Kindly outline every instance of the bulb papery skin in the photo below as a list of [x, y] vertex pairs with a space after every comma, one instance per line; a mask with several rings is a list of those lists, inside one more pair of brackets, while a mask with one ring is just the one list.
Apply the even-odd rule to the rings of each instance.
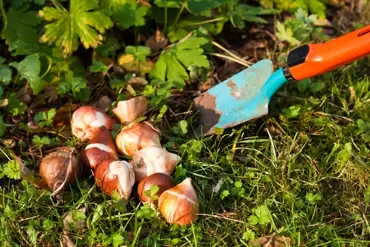
[[163, 173], [167, 175], [171, 175], [178, 163], [182, 160], [180, 156], [176, 154], [168, 152], [165, 148], [161, 147], [145, 147], [134, 154], [130, 162], [134, 168], [136, 181], [139, 182], [146, 177], [151, 175], [155, 173]]
[[137, 191], [139, 198], [141, 202], [146, 203], [150, 202], [157, 206], [158, 202], [158, 198], [153, 200], [145, 194], [145, 191], [150, 190], [150, 189], [153, 185], [157, 185], [159, 189], [155, 194], [155, 195], [159, 197], [164, 191], [173, 187], [176, 185], [174, 179], [170, 176], [163, 173], [155, 173], [143, 179], [138, 185]]
[[80, 174], [80, 167], [75, 152], [74, 148], [65, 147], [61, 147], [55, 151], [45, 156], [42, 160], [39, 169], [40, 175], [46, 183], [49, 189], [54, 192], [58, 190], [63, 190], [66, 185], [72, 183], [77, 179]]
[[138, 151], [146, 147], [152, 147], [154, 146], [161, 147], [160, 138], [160, 131], [152, 126], [149, 122], [140, 122], [138, 123], [134, 122], [123, 128], [117, 136], [116, 139], [116, 145], [119, 151], [127, 156], [131, 157]]
[[109, 130], [104, 129], [98, 133], [85, 148], [81, 153], [80, 157], [80, 161], [83, 165], [86, 170], [91, 169], [95, 169], [97, 165], [105, 160], [114, 160], [118, 159], [118, 155], [113, 139]]
[[126, 124], [128, 124], [139, 118], [144, 116], [148, 108], [148, 102], [145, 96], [138, 96], [127, 100], [120, 101], [117, 103], [117, 107], [112, 110], [116, 117], [120, 119], [121, 123]]
[[162, 193], [158, 200], [158, 206], [161, 214], [168, 223], [172, 224], [185, 225], [189, 225], [193, 223], [196, 219], [199, 211], [199, 205], [197, 195], [195, 190], [192, 185], [192, 181], [190, 178], [186, 178], [184, 181], [172, 188], [167, 190]]
[[126, 161], [116, 160], [105, 160], [96, 167], [94, 174], [96, 183], [98, 187], [108, 195], [112, 195], [113, 191], [117, 190], [117, 191], [122, 199], [127, 200], [129, 199], [132, 191], [132, 188], [135, 183], [135, 174], [132, 167], [130, 163]]
[[111, 130], [115, 124], [119, 123], [117, 120], [109, 116], [109, 115], [95, 107], [91, 106], [82, 106], [75, 111], [72, 116], [71, 124], [72, 134], [82, 141], [88, 141], [93, 139], [102, 129], [106, 129]]

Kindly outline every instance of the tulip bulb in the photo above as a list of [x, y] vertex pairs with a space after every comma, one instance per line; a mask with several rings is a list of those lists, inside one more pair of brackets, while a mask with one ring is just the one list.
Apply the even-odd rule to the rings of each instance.
[[97, 186], [108, 195], [112, 195], [113, 191], [117, 190], [121, 198], [128, 200], [131, 194], [133, 186], [135, 182], [135, 174], [131, 165], [131, 164], [125, 161], [113, 160], [105, 160], [96, 167], [94, 175]]
[[148, 108], [148, 103], [147, 99], [143, 96], [137, 96], [139, 97], [135, 97], [128, 100], [120, 101], [118, 102], [117, 107], [112, 110], [114, 114], [118, 117], [123, 124], [128, 124], [141, 117], [143, 117], [146, 112]]
[[113, 128], [113, 125], [118, 124], [118, 121], [108, 115], [104, 112], [92, 106], [82, 106], [75, 111], [72, 116], [71, 125], [72, 132], [74, 136], [76, 136], [79, 140], [83, 141], [87, 141], [93, 139], [98, 133], [102, 128], [106, 128], [110, 130]]
[[90, 142], [85, 148], [82, 152], [80, 156], [80, 161], [86, 168], [95, 170], [96, 166], [105, 160], [114, 160], [118, 159], [116, 148], [112, 137], [110, 131], [107, 129], [102, 129]]
[[182, 160], [180, 156], [176, 154], [169, 152], [163, 147], [145, 147], [134, 154], [130, 163], [131, 163], [134, 169], [136, 181], [139, 182], [146, 177], [151, 175], [155, 173], [163, 173], [167, 175], [171, 175], [175, 168], [178, 163]]
[[116, 139], [116, 145], [120, 152], [128, 156], [131, 156], [138, 151], [146, 147], [150, 147], [154, 146], [161, 147], [160, 138], [160, 131], [152, 126], [150, 123], [145, 121], [146, 122], [134, 122], [123, 128], [117, 136]]
[[197, 195], [195, 190], [192, 185], [192, 181], [191, 178], [186, 178], [184, 181], [174, 187], [167, 190], [162, 193], [158, 200], [158, 206], [161, 214], [167, 222], [171, 224], [188, 225], [192, 224], [195, 220], [198, 212], [199, 212], [199, 207]]
[[76, 156], [74, 148], [66, 147], [62, 147], [57, 150], [45, 156], [42, 160], [39, 169], [40, 175], [46, 183], [49, 189], [53, 192], [52, 196], [56, 195], [64, 189], [67, 184], [74, 182], [80, 173], [80, 169], [77, 157]]
[[[166, 190], [170, 189], [176, 185], [174, 179], [170, 176], [163, 173], [155, 173], [145, 178], [139, 183], [137, 191], [140, 201], [144, 203], [151, 202], [155, 205], [157, 205], [159, 196]], [[155, 194], [156, 197], [157, 195], [157, 199], [152, 199], [146, 195], [145, 196], [145, 191], [150, 190], [153, 185], [157, 185], [159, 189]]]

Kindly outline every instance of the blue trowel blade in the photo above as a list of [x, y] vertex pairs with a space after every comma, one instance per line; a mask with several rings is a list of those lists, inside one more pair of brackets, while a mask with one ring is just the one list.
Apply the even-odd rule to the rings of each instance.
[[212, 134], [215, 128], [229, 128], [240, 124], [246, 121], [260, 117], [268, 113], [268, 105], [270, 100], [273, 95], [287, 80], [284, 75], [282, 68], [274, 72], [272, 61], [265, 59], [236, 74], [210, 89], [194, 99], [194, 106], [199, 111], [200, 117], [201, 131], [206, 135]]

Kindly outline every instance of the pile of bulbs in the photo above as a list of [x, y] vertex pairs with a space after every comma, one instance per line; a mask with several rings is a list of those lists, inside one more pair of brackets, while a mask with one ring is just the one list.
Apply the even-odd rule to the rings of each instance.
[[[147, 99], [141, 95], [124, 101], [119, 101], [113, 112], [120, 121], [110, 116], [106, 113], [92, 106], [82, 106], [73, 113], [71, 121], [72, 132], [81, 142], [89, 142], [78, 158], [74, 148], [64, 147], [44, 157], [40, 165], [40, 174], [54, 194], [59, 193], [65, 185], [75, 180], [80, 173], [79, 164], [93, 172], [96, 184], [103, 192], [110, 196], [115, 190], [123, 200], [130, 200], [134, 184], [138, 183], [137, 191], [140, 201], [144, 203], [150, 203], [158, 208], [164, 219], [170, 224], [189, 225], [194, 221], [199, 210], [198, 199], [190, 178], [186, 178], [180, 183], [176, 185], [171, 175], [177, 164], [181, 161], [181, 157], [164, 149], [160, 141], [161, 132], [147, 121], [139, 122], [134, 121], [144, 116], [148, 107]], [[110, 132], [115, 124], [120, 123], [124, 126], [114, 141]], [[157, 199], [153, 199], [144, 192], [150, 189], [153, 185], [157, 185], [159, 189], [155, 195]], [[130, 161], [120, 160], [117, 150], [131, 159]]]

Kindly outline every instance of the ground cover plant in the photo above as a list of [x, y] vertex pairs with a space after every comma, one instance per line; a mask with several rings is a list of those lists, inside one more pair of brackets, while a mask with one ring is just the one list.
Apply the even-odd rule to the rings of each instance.
[[[7, 246], [369, 246], [370, 160], [369, 152], [370, 130], [370, 58], [365, 58], [326, 74], [283, 86], [271, 101], [269, 115], [206, 137], [193, 134], [198, 124], [197, 114], [191, 109], [192, 99], [197, 95], [261, 59], [271, 59], [276, 69], [283, 65], [288, 51], [308, 42], [322, 42], [370, 23], [370, 1], [314, 0], [262, 0], [258, 1], [194, 0], [69, 0], [0, 0], [1, 22], [0, 67], [0, 213], [0, 243]], [[114, 110], [122, 101], [143, 96], [148, 101], [144, 111], [125, 123], [146, 122], [161, 132], [160, 143], [167, 151], [180, 157], [169, 172], [176, 185], [190, 178], [199, 203], [199, 211], [193, 225], [169, 224], [157, 207], [141, 202], [140, 189], [135, 184], [127, 201], [118, 193], [107, 194], [91, 172], [82, 173], [74, 183], [69, 183], [58, 197], [54, 197], [57, 191], [43, 183], [39, 170], [42, 160], [59, 147], [73, 147], [79, 155], [88, 143], [73, 133], [72, 114], [83, 106], [93, 106], [113, 118], [121, 115]], [[102, 135], [117, 140], [125, 124], [118, 123]], [[154, 199], [159, 187], [151, 186], [144, 196]], [[130, 157], [117, 145], [119, 160], [130, 161]]]

